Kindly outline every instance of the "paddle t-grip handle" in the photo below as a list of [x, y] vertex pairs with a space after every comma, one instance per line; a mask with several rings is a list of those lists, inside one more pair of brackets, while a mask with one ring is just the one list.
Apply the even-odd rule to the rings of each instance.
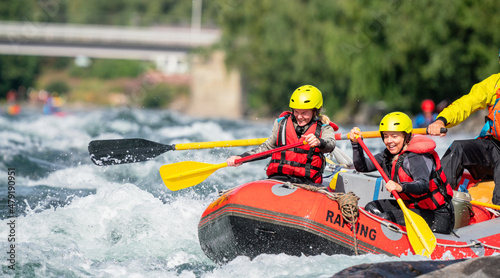
[[[440, 129], [440, 133], [444, 134], [442, 133], [447, 133], [448, 129], [444, 127], [443, 127]], [[430, 134], [428, 132], [428, 128], [425, 128], [426, 132], [426, 134]]]

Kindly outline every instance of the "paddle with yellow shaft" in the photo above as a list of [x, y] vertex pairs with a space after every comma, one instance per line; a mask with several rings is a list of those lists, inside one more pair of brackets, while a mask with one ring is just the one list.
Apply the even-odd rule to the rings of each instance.
[[221, 147], [234, 147], [256, 145], [262, 144], [268, 138], [246, 139], [223, 141], [186, 143], [167, 145], [133, 137], [132, 139], [123, 139], [95, 140], [90, 142], [88, 148], [91, 160], [97, 165], [100, 166], [123, 164], [146, 161], [154, 158], [168, 151], [180, 150], [203, 149]]
[[[96, 140], [91, 141], [88, 146], [90, 157], [93, 163], [99, 166], [103, 166], [125, 164], [146, 161], [150, 160], [168, 151], [181, 150], [206, 149], [220, 147], [236, 147], [258, 145], [262, 144], [268, 138], [244, 139], [221, 141], [185, 143], [167, 145], [139, 138], [131, 138], [129, 139], [118, 139]], [[376, 131], [361, 132], [364, 138], [375, 138], [380, 137], [380, 133]], [[348, 133], [345, 134], [335, 133], [335, 140], [348, 140]], [[426, 128], [413, 129], [413, 134], [426, 134]]]
[[[117, 139], [95, 140], [91, 141], [88, 146], [90, 157], [93, 163], [99, 166], [103, 166], [125, 164], [146, 161], [150, 160], [168, 151], [201, 149], [231, 147], [235, 147], [259, 145], [266, 141], [267, 138], [244, 139], [221, 141], [204, 142], [184, 143], [168, 145], [138, 138], [127, 138], [125, 139]], [[370, 131], [362, 133], [365, 138], [381, 137], [379, 132]], [[337, 140], [348, 140], [347, 134], [335, 134]]]
[[[397, 192], [394, 189], [391, 193], [396, 199], [404, 214], [405, 221], [408, 237], [415, 254], [430, 257], [436, 246], [436, 238], [425, 220], [419, 215], [407, 208]], [[382, 176], [385, 182], [389, 182], [389, 178], [368, 148], [360, 137], [358, 137], [358, 142]]]
[[486, 207], [492, 208], [498, 210], [500, 210], [500, 206], [488, 203], [480, 202], [481, 201], [470, 200], [470, 203], [474, 205]]
[[[227, 167], [227, 163], [213, 164], [190, 161], [181, 162], [167, 165], [160, 166], [160, 174], [165, 184], [170, 190], [175, 191], [196, 185], [200, 183], [217, 170], [221, 168]], [[307, 144], [305, 141], [303, 141], [266, 151], [258, 153], [235, 160], [236, 164], [247, 162], [254, 159], [266, 156], [273, 153], [278, 152]]]
[[[361, 136], [366, 139], [367, 138], [377, 138], [381, 137], [381, 135], [379, 131], [364, 131], [366, 132], [362, 132]], [[350, 133], [340, 134], [341, 133], [336, 133], [335, 135], [335, 139], [338, 140], [346, 140], [350, 139], [349, 137]], [[423, 135], [427, 134], [427, 129], [425, 128], [417, 128], [413, 129], [412, 134], [418, 134]], [[442, 128], [441, 133], [446, 133], [446, 128]]]

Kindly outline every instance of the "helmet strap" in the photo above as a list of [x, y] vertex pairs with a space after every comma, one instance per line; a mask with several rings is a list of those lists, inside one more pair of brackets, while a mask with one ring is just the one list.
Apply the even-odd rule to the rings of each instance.
[[291, 116], [290, 116], [293, 122], [297, 122], [296, 118], [294, 114], [294, 109], [291, 109]]
[[410, 132], [411, 133], [406, 133], [405, 138], [405, 144], [409, 144], [410, 141], [412, 137], [412, 133]]

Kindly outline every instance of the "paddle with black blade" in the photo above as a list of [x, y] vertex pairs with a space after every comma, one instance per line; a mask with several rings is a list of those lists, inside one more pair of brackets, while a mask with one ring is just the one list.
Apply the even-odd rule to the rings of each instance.
[[[436, 238], [426, 221], [419, 215], [407, 208], [397, 192], [394, 190], [390, 192], [396, 199], [404, 214], [405, 221], [408, 237], [415, 254], [430, 257], [436, 246]], [[357, 139], [359, 143], [372, 162], [376, 167], [387, 184], [389, 178], [368, 148], [359, 136]]]
[[168, 151], [179, 150], [202, 149], [221, 147], [231, 147], [255, 145], [261, 144], [268, 138], [247, 139], [223, 141], [187, 143], [167, 145], [150, 141], [144, 139], [135, 138], [131, 139], [94, 140], [90, 142], [88, 148], [91, 160], [97, 165], [100, 166], [123, 164], [146, 161], [150, 160]]
[[[218, 164], [213, 164], [190, 161], [185, 161], [161, 166], [160, 170], [160, 174], [165, 184], [170, 190], [175, 191], [196, 185], [200, 183], [217, 170], [228, 166], [226, 162]], [[258, 153], [235, 160], [235, 164], [243, 163], [258, 158], [266, 156], [270, 154], [302, 146], [308, 143], [303, 141], [266, 151]]]
[[[257, 145], [262, 144], [268, 138], [245, 139], [222, 141], [186, 143], [167, 145], [133, 137], [132, 139], [123, 139], [95, 140], [90, 142], [88, 148], [92, 162], [99, 166], [103, 166], [125, 164], [146, 161], [150, 160], [168, 151], [180, 150], [203, 149], [221, 147], [235, 147]], [[380, 133], [376, 131], [361, 132], [364, 138], [375, 138], [380, 137]], [[345, 134], [335, 133], [335, 140], [349, 140], [349, 133]], [[413, 129], [413, 134], [426, 134], [426, 128]]]

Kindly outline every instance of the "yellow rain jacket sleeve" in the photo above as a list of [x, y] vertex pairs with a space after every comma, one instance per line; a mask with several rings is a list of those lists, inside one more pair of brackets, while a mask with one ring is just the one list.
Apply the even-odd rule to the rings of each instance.
[[442, 117], [446, 119], [446, 127], [449, 128], [457, 125], [467, 119], [470, 115], [478, 110], [484, 109], [495, 104], [496, 96], [496, 92], [500, 87], [500, 73], [491, 76], [473, 86], [469, 94], [463, 96], [455, 101], [447, 107], [439, 114], [437, 118]]

